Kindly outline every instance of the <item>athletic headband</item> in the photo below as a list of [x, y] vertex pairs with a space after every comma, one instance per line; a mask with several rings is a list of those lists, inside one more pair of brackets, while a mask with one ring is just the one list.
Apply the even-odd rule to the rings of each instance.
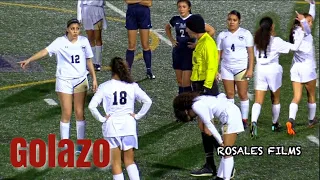
[[72, 19], [67, 22], [67, 26], [68, 28], [71, 24], [75, 23], [80, 24], [80, 22], [75, 18]]

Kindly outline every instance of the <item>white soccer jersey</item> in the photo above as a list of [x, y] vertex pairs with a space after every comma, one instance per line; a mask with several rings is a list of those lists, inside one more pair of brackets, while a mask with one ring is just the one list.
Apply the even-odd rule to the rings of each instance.
[[77, 13], [77, 18], [80, 22], [82, 19], [82, 13], [81, 13], [83, 5], [94, 6], [103, 7], [105, 5], [105, 1], [103, 0], [78, 0]]
[[81, 77], [86, 76], [87, 72], [86, 66], [88, 58], [93, 58], [93, 53], [90, 44], [87, 38], [83, 36], [78, 36], [78, 40], [74, 43], [68, 40], [67, 36], [62, 36], [53, 41], [46, 49], [51, 57], [55, 53], [57, 60], [57, 66], [56, 77], [63, 79], [72, 79]]
[[198, 116], [203, 122], [205, 125], [207, 127], [218, 142], [220, 145], [223, 141], [221, 137], [221, 136], [211, 121], [214, 117], [218, 118], [221, 123], [222, 124], [226, 124], [228, 121], [228, 116], [226, 112], [227, 104], [228, 102], [226, 98], [225, 94], [222, 93], [217, 96], [201, 96], [196, 98], [194, 104], [192, 105], [192, 109]]
[[220, 33], [217, 38], [217, 48], [222, 51], [221, 64], [222, 65], [229, 68], [247, 68], [248, 62], [248, 56], [247, 47], [253, 47], [253, 37], [251, 33], [247, 30], [240, 27], [236, 32], [232, 33], [230, 31], [226, 30]]
[[[306, 35], [302, 28], [299, 25], [294, 31], [293, 37], [295, 42], [302, 34], [305, 35], [300, 46], [299, 47], [298, 52], [297, 50], [294, 54], [293, 60], [293, 63], [303, 63], [307, 64], [312, 68], [316, 68], [315, 55], [315, 50], [313, 42], [313, 37], [311, 33]], [[315, 17], [315, 4], [310, 4], [309, 14], [311, 14], [313, 18], [314, 21]]]
[[290, 50], [295, 51], [298, 49], [301, 44], [303, 37], [303, 33], [302, 35], [300, 34], [295, 41], [294, 44], [287, 42], [278, 37], [275, 37], [271, 36], [269, 44], [266, 50], [267, 51], [261, 51], [257, 50], [256, 45], [254, 48], [254, 52], [256, 59], [257, 64], [260, 65], [266, 65], [272, 63], [279, 63], [279, 59], [280, 53], [289, 53]]
[[[142, 118], [147, 112], [151, 106], [152, 102], [148, 95], [140, 88], [138, 84], [134, 83], [130, 84], [122, 81], [112, 79], [100, 85], [97, 91], [89, 104], [89, 108], [92, 114], [95, 118], [101, 122], [106, 122], [107, 130], [107, 137], [113, 137], [131, 135], [136, 135], [136, 121], [129, 115], [134, 112], [134, 105], [136, 100], [143, 103], [141, 110], [135, 115], [135, 119], [138, 120]], [[102, 101], [103, 103], [104, 115], [102, 116], [97, 109], [97, 107]], [[107, 121], [105, 115], [110, 115]]]

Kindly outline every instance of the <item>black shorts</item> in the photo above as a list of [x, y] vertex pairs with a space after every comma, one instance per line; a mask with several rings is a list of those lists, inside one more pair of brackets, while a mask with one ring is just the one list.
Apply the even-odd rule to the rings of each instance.
[[178, 70], [186, 71], [187, 70], [191, 71], [192, 69], [192, 57], [193, 49], [191, 49], [187, 47], [181, 48], [183, 47], [175, 47], [174, 49], [173, 47], [172, 55], [173, 65], [172, 63], [173, 69]]
[[150, 8], [146, 6], [141, 5], [137, 3], [138, 4], [129, 4], [127, 9], [126, 16], [126, 26], [127, 30], [148, 29], [152, 28], [150, 12]]
[[[194, 92], [197, 92], [202, 93], [204, 90], [204, 81], [193, 81], [192, 84], [192, 88]], [[207, 89], [209, 90], [205, 92], [207, 93], [204, 93], [204, 95], [210, 95], [215, 96], [219, 95], [219, 89], [217, 81], [214, 81], [211, 89]]]

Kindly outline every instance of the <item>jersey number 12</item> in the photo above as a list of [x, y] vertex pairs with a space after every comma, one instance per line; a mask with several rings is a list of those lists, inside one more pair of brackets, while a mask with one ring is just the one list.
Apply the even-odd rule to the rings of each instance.
[[79, 55], [72, 55], [71, 58], [72, 62], [71, 60], [71, 63], [80, 63], [79, 59]]
[[[120, 97], [119, 101], [120, 105], [123, 105], [127, 103], [127, 93], [126, 91], [122, 91], [119, 93]], [[114, 100], [113, 105], [118, 105], [118, 95], [116, 90], [113, 94], [114, 96]]]

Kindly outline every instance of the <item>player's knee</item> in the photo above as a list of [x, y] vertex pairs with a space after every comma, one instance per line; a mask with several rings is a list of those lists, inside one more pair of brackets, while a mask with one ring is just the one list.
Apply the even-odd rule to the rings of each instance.
[[124, 158], [124, 161], [125, 167], [131, 166], [130, 165], [135, 163], [133, 159], [129, 158]]
[[97, 46], [102, 46], [102, 44], [103, 44], [101, 39], [99, 38], [95, 40], [96, 47]]
[[82, 109], [75, 109], [75, 118], [78, 120], [83, 120], [84, 118], [84, 113]]
[[245, 101], [249, 99], [248, 98], [247, 92], [238, 92], [239, 98], [241, 101]]
[[136, 43], [134, 42], [129, 42], [128, 45], [128, 50], [135, 50], [136, 48]]
[[226, 92], [228, 100], [229, 99], [233, 99], [234, 97], [234, 91], [230, 90], [227, 90]]

